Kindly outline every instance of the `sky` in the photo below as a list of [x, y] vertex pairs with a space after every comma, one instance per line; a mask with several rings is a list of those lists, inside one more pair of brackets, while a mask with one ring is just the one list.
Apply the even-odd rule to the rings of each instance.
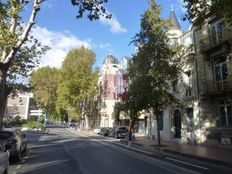
[[[113, 16], [110, 20], [102, 19], [90, 22], [85, 16], [81, 19], [76, 19], [77, 10], [78, 9], [71, 5], [71, 0], [46, 0], [41, 6], [41, 8], [36, 18], [36, 24], [33, 28], [31, 34], [35, 36], [42, 44], [50, 46], [51, 48], [41, 59], [40, 67], [48, 65], [52, 67], [61, 67], [62, 62], [70, 49], [79, 47], [82, 45], [91, 48], [96, 55], [96, 66], [101, 67], [103, 62], [104, 57], [106, 57], [110, 52], [120, 60], [124, 56], [131, 57], [135, 50], [134, 46], [129, 44], [131, 43], [133, 37], [140, 31], [140, 22], [141, 16], [145, 10], [149, 8], [149, 0], [108, 0], [108, 2], [105, 6], [108, 12], [110, 12]], [[183, 30], [187, 31], [189, 27], [188, 22], [181, 21], [180, 18], [185, 12], [182, 6], [182, 0], [157, 0], [157, 2], [162, 8], [162, 17], [167, 19], [170, 15], [171, 7], [173, 4], [174, 11], [178, 19]], [[28, 7], [25, 11], [25, 17], [30, 14], [30, 10]]]

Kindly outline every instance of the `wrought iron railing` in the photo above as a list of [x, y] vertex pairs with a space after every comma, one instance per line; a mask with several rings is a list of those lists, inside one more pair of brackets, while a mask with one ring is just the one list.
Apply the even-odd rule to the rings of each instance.
[[232, 90], [232, 78], [226, 78], [225, 80], [217, 81], [213, 80], [209, 81], [205, 81], [204, 89], [204, 93], [212, 93], [219, 92], [228, 91]]

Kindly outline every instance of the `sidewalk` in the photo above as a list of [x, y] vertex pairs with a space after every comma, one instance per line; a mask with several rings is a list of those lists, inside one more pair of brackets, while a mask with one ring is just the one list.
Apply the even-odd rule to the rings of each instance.
[[[177, 155], [185, 157], [193, 158], [205, 161], [222, 165], [230, 167], [232, 167], [232, 149], [228, 149], [220, 147], [203, 146], [199, 145], [181, 144], [176, 142], [164, 141], [161, 142], [162, 146], [159, 148], [157, 145], [157, 141], [155, 140], [150, 139], [149, 140], [147, 136], [136, 136], [136, 137], [132, 142], [132, 147], [135, 148], [148, 152], [155, 154], [153, 155], [164, 156], [173, 155]], [[98, 136], [91, 131], [85, 130], [83, 130], [79, 132], [88, 136]], [[128, 141], [124, 139], [121, 139], [120, 142], [124, 144], [128, 144]]]
[[162, 139], [161, 144], [162, 144], [161, 148], [157, 148], [157, 141], [150, 139], [149, 140], [147, 136], [138, 136], [132, 142], [135, 146], [139, 146], [138, 147], [150, 152], [155, 152], [159, 151], [164, 154], [164, 155], [169, 153], [182, 156], [194, 158], [201, 160], [202, 160], [215, 163], [232, 167], [232, 149], [228, 149], [221, 147], [216, 147], [196, 145], [186, 144], [181, 144], [176, 142], [164, 141]]

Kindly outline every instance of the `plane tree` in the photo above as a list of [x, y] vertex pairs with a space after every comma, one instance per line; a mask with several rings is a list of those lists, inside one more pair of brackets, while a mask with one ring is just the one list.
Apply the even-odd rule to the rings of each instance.
[[98, 77], [98, 70], [93, 68], [95, 61], [95, 55], [93, 51], [88, 48], [83, 47], [73, 49], [69, 51], [61, 67], [58, 79], [57, 96], [56, 107], [57, 111], [61, 113], [64, 112], [68, 112], [68, 110], [75, 109], [80, 115], [83, 110], [87, 112], [91, 109], [91, 99], [95, 96]]
[[57, 115], [56, 112], [56, 107], [55, 103], [57, 98], [56, 89], [57, 91], [57, 81], [58, 75], [57, 75], [59, 70], [58, 69], [47, 66], [46, 67], [42, 67], [32, 72], [31, 78], [30, 81], [30, 86], [31, 90], [33, 93], [36, 100], [38, 106], [43, 109], [44, 113], [45, 111], [48, 117], [53, 117]]

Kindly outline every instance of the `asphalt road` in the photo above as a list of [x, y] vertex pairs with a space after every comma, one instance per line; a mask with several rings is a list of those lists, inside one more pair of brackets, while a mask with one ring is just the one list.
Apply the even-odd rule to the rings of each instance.
[[101, 137], [86, 137], [75, 131], [64, 128], [51, 128], [48, 134], [28, 133], [29, 144], [27, 154], [23, 157], [19, 163], [14, 163], [10, 165], [9, 174], [76, 174], [144, 174], [159, 173], [170, 174], [204, 173], [204, 170], [200, 171], [188, 165], [180, 164], [175, 161], [164, 161], [135, 152], [116, 145], [118, 140]]

